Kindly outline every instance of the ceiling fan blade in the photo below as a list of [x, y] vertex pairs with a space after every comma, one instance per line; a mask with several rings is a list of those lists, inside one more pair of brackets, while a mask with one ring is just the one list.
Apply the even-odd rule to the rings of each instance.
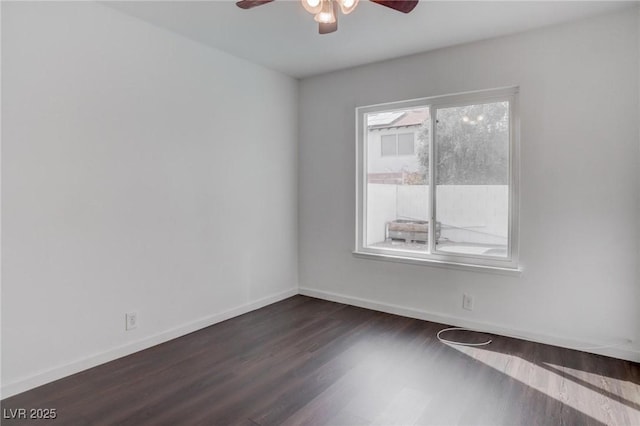
[[400, 12], [407, 13], [411, 12], [418, 4], [419, 0], [369, 0], [377, 4], [396, 10]]
[[241, 0], [236, 2], [237, 6], [243, 9], [248, 9], [265, 4], [266, 4], [271, 2], [275, 0]]

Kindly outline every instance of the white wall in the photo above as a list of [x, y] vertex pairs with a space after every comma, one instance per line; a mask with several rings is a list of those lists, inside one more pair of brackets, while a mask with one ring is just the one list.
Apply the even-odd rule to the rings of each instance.
[[[508, 185], [438, 185], [437, 189], [437, 221], [442, 224], [442, 237], [459, 242], [486, 244], [506, 244], [508, 233]], [[368, 183], [367, 188], [367, 208], [366, 233], [368, 245], [386, 240], [386, 223], [398, 219], [428, 220], [429, 185], [406, 185], [374, 184]]]
[[[93, 2], [2, 3], [2, 204], [3, 208], [2, 333], [2, 380], [4, 396], [196, 329], [297, 292], [297, 80], [196, 43]], [[124, 313], [137, 309], [140, 324], [136, 331], [124, 332]]]
[[[305, 79], [301, 84], [301, 142], [299, 154], [299, 200], [300, 286], [303, 293], [459, 324], [515, 332], [543, 341], [569, 345], [622, 345], [597, 351], [640, 361], [640, 283], [638, 277], [640, 167], [638, 119], [639, 105], [638, 14], [631, 8], [620, 13], [508, 37], [474, 43]], [[522, 275], [511, 276], [354, 258], [355, 162], [355, 106], [515, 85], [520, 85], [521, 131], [521, 183], [520, 250]], [[461, 309], [462, 292], [476, 296], [474, 312]], [[636, 340], [625, 346], [625, 339]]]

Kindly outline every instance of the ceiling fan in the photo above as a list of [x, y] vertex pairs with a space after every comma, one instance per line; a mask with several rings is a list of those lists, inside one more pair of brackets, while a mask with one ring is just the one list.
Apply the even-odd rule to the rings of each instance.
[[[301, 0], [303, 6], [307, 11], [315, 16], [315, 21], [319, 23], [319, 34], [326, 34], [337, 31], [337, 17], [336, 8], [339, 8], [345, 15], [351, 13], [357, 5], [360, 0]], [[369, 0], [375, 3], [390, 8], [403, 13], [410, 13], [417, 5], [419, 0]], [[272, 2], [273, 0], [241, 0], [236, 2], [237, 6], [243, 9], [249, 9]]]

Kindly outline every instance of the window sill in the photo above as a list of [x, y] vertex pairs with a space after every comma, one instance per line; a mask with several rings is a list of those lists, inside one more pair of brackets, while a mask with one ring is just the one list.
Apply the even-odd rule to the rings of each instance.
[[354, 257], [365, 259], [383, 261], [402, 263], [424, 266], [436, 267], [459, 270], [483, 272], [518, 277], [522, 275], [522, 268], [510, 268], [491, 266], [449, 262], [430, 259], [422, 259], [400, 256], [353, 251], [352, 253]]

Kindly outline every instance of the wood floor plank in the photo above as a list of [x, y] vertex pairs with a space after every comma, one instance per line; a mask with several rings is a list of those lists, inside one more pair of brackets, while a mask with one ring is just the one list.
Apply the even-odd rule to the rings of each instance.
[[[1, 401], [4, 425], [22, 424], [97, 425], [314, 425], [564, 425], [640, 425], [640, 368], [639, 364], [495, 335], [490, 346], [474, 347], [443, 344], [434, 335], [446, 325], [420, 321], [298, 295], [278, 303]], [[56, 408], [59, 417], [51, 421], [9, 418], [16, 408]]]

